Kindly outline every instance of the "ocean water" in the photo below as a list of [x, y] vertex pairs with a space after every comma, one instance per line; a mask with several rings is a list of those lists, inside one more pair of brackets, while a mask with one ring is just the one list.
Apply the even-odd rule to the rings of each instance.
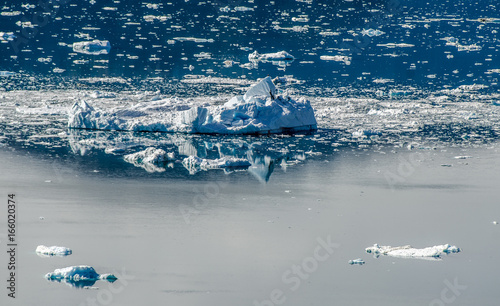
[[[1, 289], [1, 305], [126, 305], [166, 303], [184, 305], [498, 305], [496, 262], [500, 215], [496, 192], [500, 177], [498, 147], [500, 115], [498, 80], [500, 14], [495, 1], [417, 1], [395, 0], [367, 1], [251, 1], [99, 1], [3, 1], [0, 17], [0, 196], [16, 195], [18, 236], [16, 299], [8, 297], [8, 288]], [[280, 93], [309, 99], [315, 112], [319, 130], [307, 133], [264, 136], [220, 136], [75, 130], [68, 129], [68, 112], [75, 101], [85, 100], [102, 111], [171, 99], [180, 105], [220, 105], [266, 76], [286, 78], [277, 86]], [[423, 248], [445, 244], [457, 245], [462, 251], [429, 260], [383, 256], [376, 258], [364, 250], [374, 244]], [[44, 279], [44, 274], [73, 265], [91, 265], [100, 273], [115, 273], [117, 282], [55, 282]], [[9, 279], [6, 206], [2, 206], [0, 225], [0, 280]], [[133, 162], [124, 157], [151, 147], [173, 154], [172, 160], [158, 163]], [[189, 155], [212, 162], [225, 157], [247, 160], [250, 165], [212, 169], [186, 163]], [[34, 253], [40, 244], [65, 246], [74, 250], [71, 256], [43, 258]], [[296, 59], [284, 61], [250, 61], [248, 55], [256, 51], [260, 54], [287, 51]], [[85, 49], [85, 42], [102, 41], [101, 47]], [[349, 260], [364, 259], [364, 265], [350, 265]]]

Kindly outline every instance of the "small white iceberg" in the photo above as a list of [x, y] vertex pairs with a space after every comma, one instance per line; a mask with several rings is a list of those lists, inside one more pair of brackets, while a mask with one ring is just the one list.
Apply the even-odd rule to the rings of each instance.
[[365, 264], [365, 261], [360, 258], [352, 260], [349, 260], [348, 264], [349, 263], [351, 265], [361, 265]]
[[40, 256], [44, 257], [47, 256], [67, 256], [72, 254], [72, 250], [68, 248], [59, 246], [53, 246], [49, 247], [44, 245], [38, 245], [36, 249], [36, 253]]
[[364, 36], [374, 37], [375, 36], [380, 36], [386, 33], [382, 31], [377, 29], [373, 29], [369, 28], [371, 29], [363, 29], [361, 33]]
[[0, 32], [0, 41], [13, 41], [16, 37], [13, 32]]
[[118, 278], [112, 274], [105, 274], [99, 275], [92, 266], [81, 265], [79, 266], [72, 266], [60, 269], [53, 270], [55, 272], [47, 273], [45, 276], [46, 279], [59, 281], [63, 280], [76, 281], [86, 281], [84, 280], [92, 281], [103, 280], [114, 281]]
[[273, 53], [267, 53], [261, 54], [256, 51], [252, 52], [248, 57], [250, 61], [290, 61], [295, 59], [295, 57], [287, 52], [285, 51], [281, 51]]
[[94, 41], [86, 41], [73, 43], [72, 47], [74, 52], [92, 55], [95, 55], [108, 54], [111, 48], [110, 42], [106, 40], [104, 41], [96, 40], [92, 40]]
[[410, 245], [394, 247], [390, 246], [381, 246], [375, 243], [373, 246], [365, 249], [366, 252], [373, 254], [377, 257], [383, 255], [401, 258], [420, 258], [439, 259], [443, 254], [457, 253], [461, 251], [458, 247], [447, 244], [434, 246], [420, 249], [414, 248]]
[[[107, 111], [100, 111], [95, 109], [83, 100], [75, 103], [72, 107], [69, 114], [68, 127], [78, 129], [139, 131], [144, 132], [177, 132], [195, 134], [261, 134], [280, 133], [315, 130], [317, 125], [313, 109], [308, 100], [301, 98], [296, 101], [290, 97], [277, 95], [277, 90], [270, 77], [266, 77], [249, 89], [245, 95], [234, 97], [222, 105], [200, 106], [192, 106], [187, 109], [176, 110], [172, 107], [168, 108], [165, 104], [162, 110], [156, 110], [145, 103], [134, 108], [134, 110], [118, 108]], [[174, 98], [163, 103], [178, 103]]]

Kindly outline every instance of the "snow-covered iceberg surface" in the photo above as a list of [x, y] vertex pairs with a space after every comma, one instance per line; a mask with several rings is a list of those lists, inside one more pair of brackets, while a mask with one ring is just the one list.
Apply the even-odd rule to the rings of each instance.
[[394, 257], [405, 258], [440, 258], [443, 254], [457, 253], [461, 251], [458, 247], [447, 244], [434, 246], [420, 249], [414, 248], [410, 245], [394, 247], [388, 246], [381, 246], [375, 243], [373, 246], [365, 249], [366, 252], [374, 254], [377, 257], [381, 255], [385, 255]]
[[315, 130], [317, 125], [313, 109], [309, 101], [302, 98], [296, 101], [290, 97], [277, 95], [277, 90], [270, 77], [266, 77], [258, 83], [253, 86], [243, 96], [235, 96], [223, 105], [201, 106], [193, 106], [187, 109], [179, 105], [175, 106], [177, 102], [175, 98], [136, 105], [133, 109], [123, 109], [117, 108], [106, 112], [97, 110], [83, 100], [75, 103], [70, 110], [68, 124], [69, 128], [80, 129], [140, 131], [144, 132], [172, 132], [210, 134], [264, 134]]
[[72, 48], [73, 46], [73, 51], [75, 52], [92, 55], [108, 54], [111, 48], [110, 42], [108, 41], [92, 40], [94, 41], [86, 41], [73, 43]]
[[57, 269], [52, 272], [46, 274], [45, 278], [51, 281], [65, 282], [72, 286], [81, 288], [91, 286], [98, 280], [105, 280], [109, 282], [113, 282], [117, 280], [117, 277], [112, 274], [98, 274], [93, 267], [84, 265], [78, 266], [72, 266], [60, 269]]
[[40, 256], [65, 256], [70, 255], [72, 254], [72, 250], [68, 248], [59, 246], [54, 246], [48, 247], [44, 245], [38, 245], [36, 249], [36, 253]]
[[294, 60], [294, 56], [285, 51], [281, 51], [273, 53], [267, 53], [261, 54], [256, 51], [252, 52], [248, 57], [250, 61], [275, 61]]

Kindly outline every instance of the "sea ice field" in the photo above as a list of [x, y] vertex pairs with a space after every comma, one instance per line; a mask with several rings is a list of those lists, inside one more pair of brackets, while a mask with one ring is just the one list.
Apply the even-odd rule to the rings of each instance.
[[5, 204], [0, 207], [0, 278], [5, 282], [0, 294], [0, 305], [297, 305], [458, 305], [498, 305], [500, 237], [500, 210], [497, 191], [500, 177], [499, 7], [490, 0], [466, 1], [355, 0], [337, 1], [296, 0], [292, 1], [239, 0], [179, 1], [43, 1], [7, 2], [0, 8], [0, 194]]

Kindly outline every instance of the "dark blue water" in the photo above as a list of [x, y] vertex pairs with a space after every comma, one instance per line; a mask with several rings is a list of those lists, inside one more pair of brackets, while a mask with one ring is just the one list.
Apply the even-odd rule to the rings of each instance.
[[[150, 2], [136, 1], [43, 1], [4, 1], [0, 18], [0, 31], [13, 33], [17, 37], [0, 43], [0, 70], [18, 73], [24, 77], [24, 83], [4, 84], [8, 88], [14, 88], [30, 82], [29, 76], [41, 78], [34, 85], [44, 82], [72, 86], [72, 80], [84, 77], [120, 77], [141, 80], [153, 77], [180, 79], [189, 74], [224, 77], [254, 79], [267, 75], [291, 75], [311, 86], [326, 87], [350, 86], [363, 88], [382, 86], [372, 81], [379, 79], [389, 80], [388, 85], [404, 85], [437, 89], [448, 86], [453, 87], [463, 84], [487, 84], [495, 89], [498, 81], [498, 33], [500, 25], [497, 19], [500, 15], [495, 1], [418, 1], [396, 0], [366, 1], [230, 1], [222, 0], [201, 2], [195, 1]], [[261, 63], [251, 69], [242, 68], [251, 52], [267, 53], [285, 50], [295, 56], [295, 61], [281, 64]], [[94, 40], [109, 40], [111, 47], [109, 54], [91, 55], [73, 52], [72, 43]], [[321, 60], [321, 56], [337, 56], [346, 56], [350, 62]], [[378, 36], [363, 35], [363, 30], [378, 29], [384, 33]], [[233, 67], [225, 67], [224, 61], [234, 61]], [[195, 41], [178, 39], [187, 37], [202, 39]]]

